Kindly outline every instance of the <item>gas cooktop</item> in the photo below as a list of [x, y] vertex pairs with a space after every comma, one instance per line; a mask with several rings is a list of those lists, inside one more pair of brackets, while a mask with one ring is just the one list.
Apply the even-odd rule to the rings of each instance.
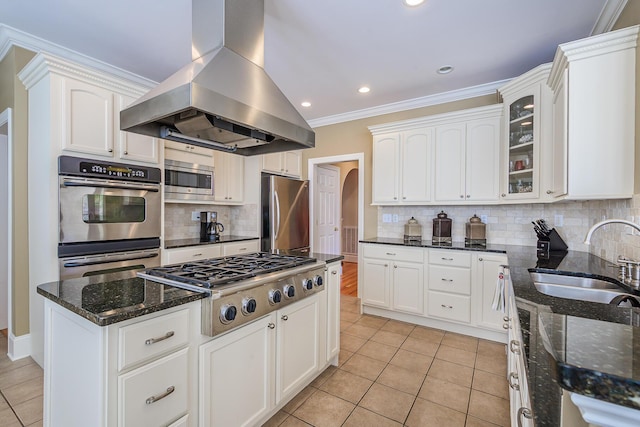
[[149, 279], [160, 278], [179, 284], [188, 284], [207, 289], [213, 288], [260, 275], [316, 262], [315, 258], [259, 252], [255, 253], [209, 259], [148, 269], [138, 273], [138, 276]]

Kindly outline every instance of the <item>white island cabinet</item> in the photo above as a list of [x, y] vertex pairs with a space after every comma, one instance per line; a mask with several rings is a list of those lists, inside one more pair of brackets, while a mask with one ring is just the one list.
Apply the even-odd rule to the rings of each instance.
[[[331, 364], [337, 366], [339, 349], [340, 275], [340, 261], [336, 260], [326, 266], [323, 279], [323, 290], [216, 337], [201, 334], [201, 300], [196, 301], [104, 326], [100, 326], [45, 297], [45, 352], [44, 425], [50, 427], [181, 426], [202, 427], [262, 425]], [[81, 300], [85, 290], [100, 294], [106, 290], [99, 283], [78, 287], [78, 295], [63, 295], [75, 292], [75, 287], [64, 286], [62, 300]], [[163, 301], [167, 294], [155, 294], [145, 289], [144, 302], [130, 308], [134, 311], [147, 304], [152, 305]]]

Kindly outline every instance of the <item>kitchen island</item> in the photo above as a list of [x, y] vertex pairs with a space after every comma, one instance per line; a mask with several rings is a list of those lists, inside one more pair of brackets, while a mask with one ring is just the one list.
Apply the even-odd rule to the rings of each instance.
[[[45, 298], [45, 379], [44, 424], [54, 426], [86, 426], [166, 425], [177, 426], [259, 424], [266, 421], [326, 368], [330, 364], [336, 364], [339, 347], [339, 320], [340, 256], [311, 254], [316, 261], [310, 264], [313, 269], [324, 273], [323, 281], [315, 283], [313, 292], [251, 322], [215, 336], [206, 335], [203, 328], [205, 307], [214, 296], [138, 278], [131, 271], [49, 283], [38, 286], [38, 293]], [[290, 348], [290, 343], [306, 342], [302, 349]], [[286, 271], [282, 270], [273, 277], [285, 277]]]
[[[538, 259], [535, 247], [508, 245], [467, 246], [462, 242], [436, 244], [427, 240], [405, 243], [403, 239], [383, 238], [361, 240], [364, 245], [383, 245], [387, 248], [399, 247], [418, 247], [448, 251], [463, 251], [475, 254], [506, 254], [508, 258], [509, 272], [523, 336], [528, 390], [532, 408], [533, 420], [537, 426], [562, 426], [562, 388], [574, 393], [617, 405], [619, 412], [628, 408], [640, 419], [638, 399], [640, 395], [640, 353], [637, 349], [640, 332], [640, 309], [619, 307], [604, 304], [553, 297], [540, 293], [535, 287], [529, 273], [531, 269], [552, 273], [569, 273], [597, 277], [614, 278], [617, 273], [615, 265], [587, 252], [570, 251], [552, 256], [548, 259]], [[619, 283], [629, 293], [640, 295], [640, 291]], [[637, 339], [611, 339], [611, 336]], [[611, 363], [602, 363], [604, 357]], [[593, 351], [599, 345], [599, 351]]]

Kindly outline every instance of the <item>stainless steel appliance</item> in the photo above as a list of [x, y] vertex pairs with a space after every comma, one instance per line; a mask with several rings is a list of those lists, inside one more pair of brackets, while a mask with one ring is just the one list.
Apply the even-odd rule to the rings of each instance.
[[209, 336], [215, 336], [250, 322], [264, 315], [323, 290], [325, 265], [313, 258], [260, 252], [257, 253], [210, 259], [149, 269], [137, 273], [138, 276], [153, 281], [192, 290], [208, 293], [210, 297], [202, 300], [202, 333]]
[[120, 125], [122, 130], [139, 133], [190, 144], [248, 155], [315, 147], [315, 133], [264, 70], [264, 0], [192, 0], [192, 61], [121, 112]]
[[309, 182], [305, 180], [297, 180], [274, 175], [263, 174], [261, 180], [261, 209], [262, 219], [261, 250], [266, 252], [273, 251], [285, 251], [303, 254], [309, 252]]
[[160, 215], [161, 204], [160, 189], [161, 171], [157, 168], [138, 166], [65, 156], [60, 156], [58, 164], [59, 170], [59, 239], [58, 254], [61, 279], [119, 271], [148, 268], [159, 265], [160, 260], [159, 253], [161, 228]]
[[217, 212], [211, 211], [204, 211], [200, 213], [200, 241], [218, 241], [220, 238], [220, 233], [224, 231], [224, 225], [217, 221]]
[[165, 187], [164, 185], [165, 197], [168, 199], [210, 201], [214, 201], [214, 168], [208, 165], [188, 163], [179, 161], [166, 159], [165, 162]]

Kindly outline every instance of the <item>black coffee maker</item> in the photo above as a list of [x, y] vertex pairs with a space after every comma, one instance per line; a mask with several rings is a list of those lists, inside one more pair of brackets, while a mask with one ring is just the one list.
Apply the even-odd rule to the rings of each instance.
[[200, 240], [204, 242], [205, 241], [218, 241], [220, 238], [220, 233], [224, 231], [224, 227], [221, 223], [217, 222], [217, 212], [209, 211], [200, 212], [200, 219], [201, 223], [200, 232]]

